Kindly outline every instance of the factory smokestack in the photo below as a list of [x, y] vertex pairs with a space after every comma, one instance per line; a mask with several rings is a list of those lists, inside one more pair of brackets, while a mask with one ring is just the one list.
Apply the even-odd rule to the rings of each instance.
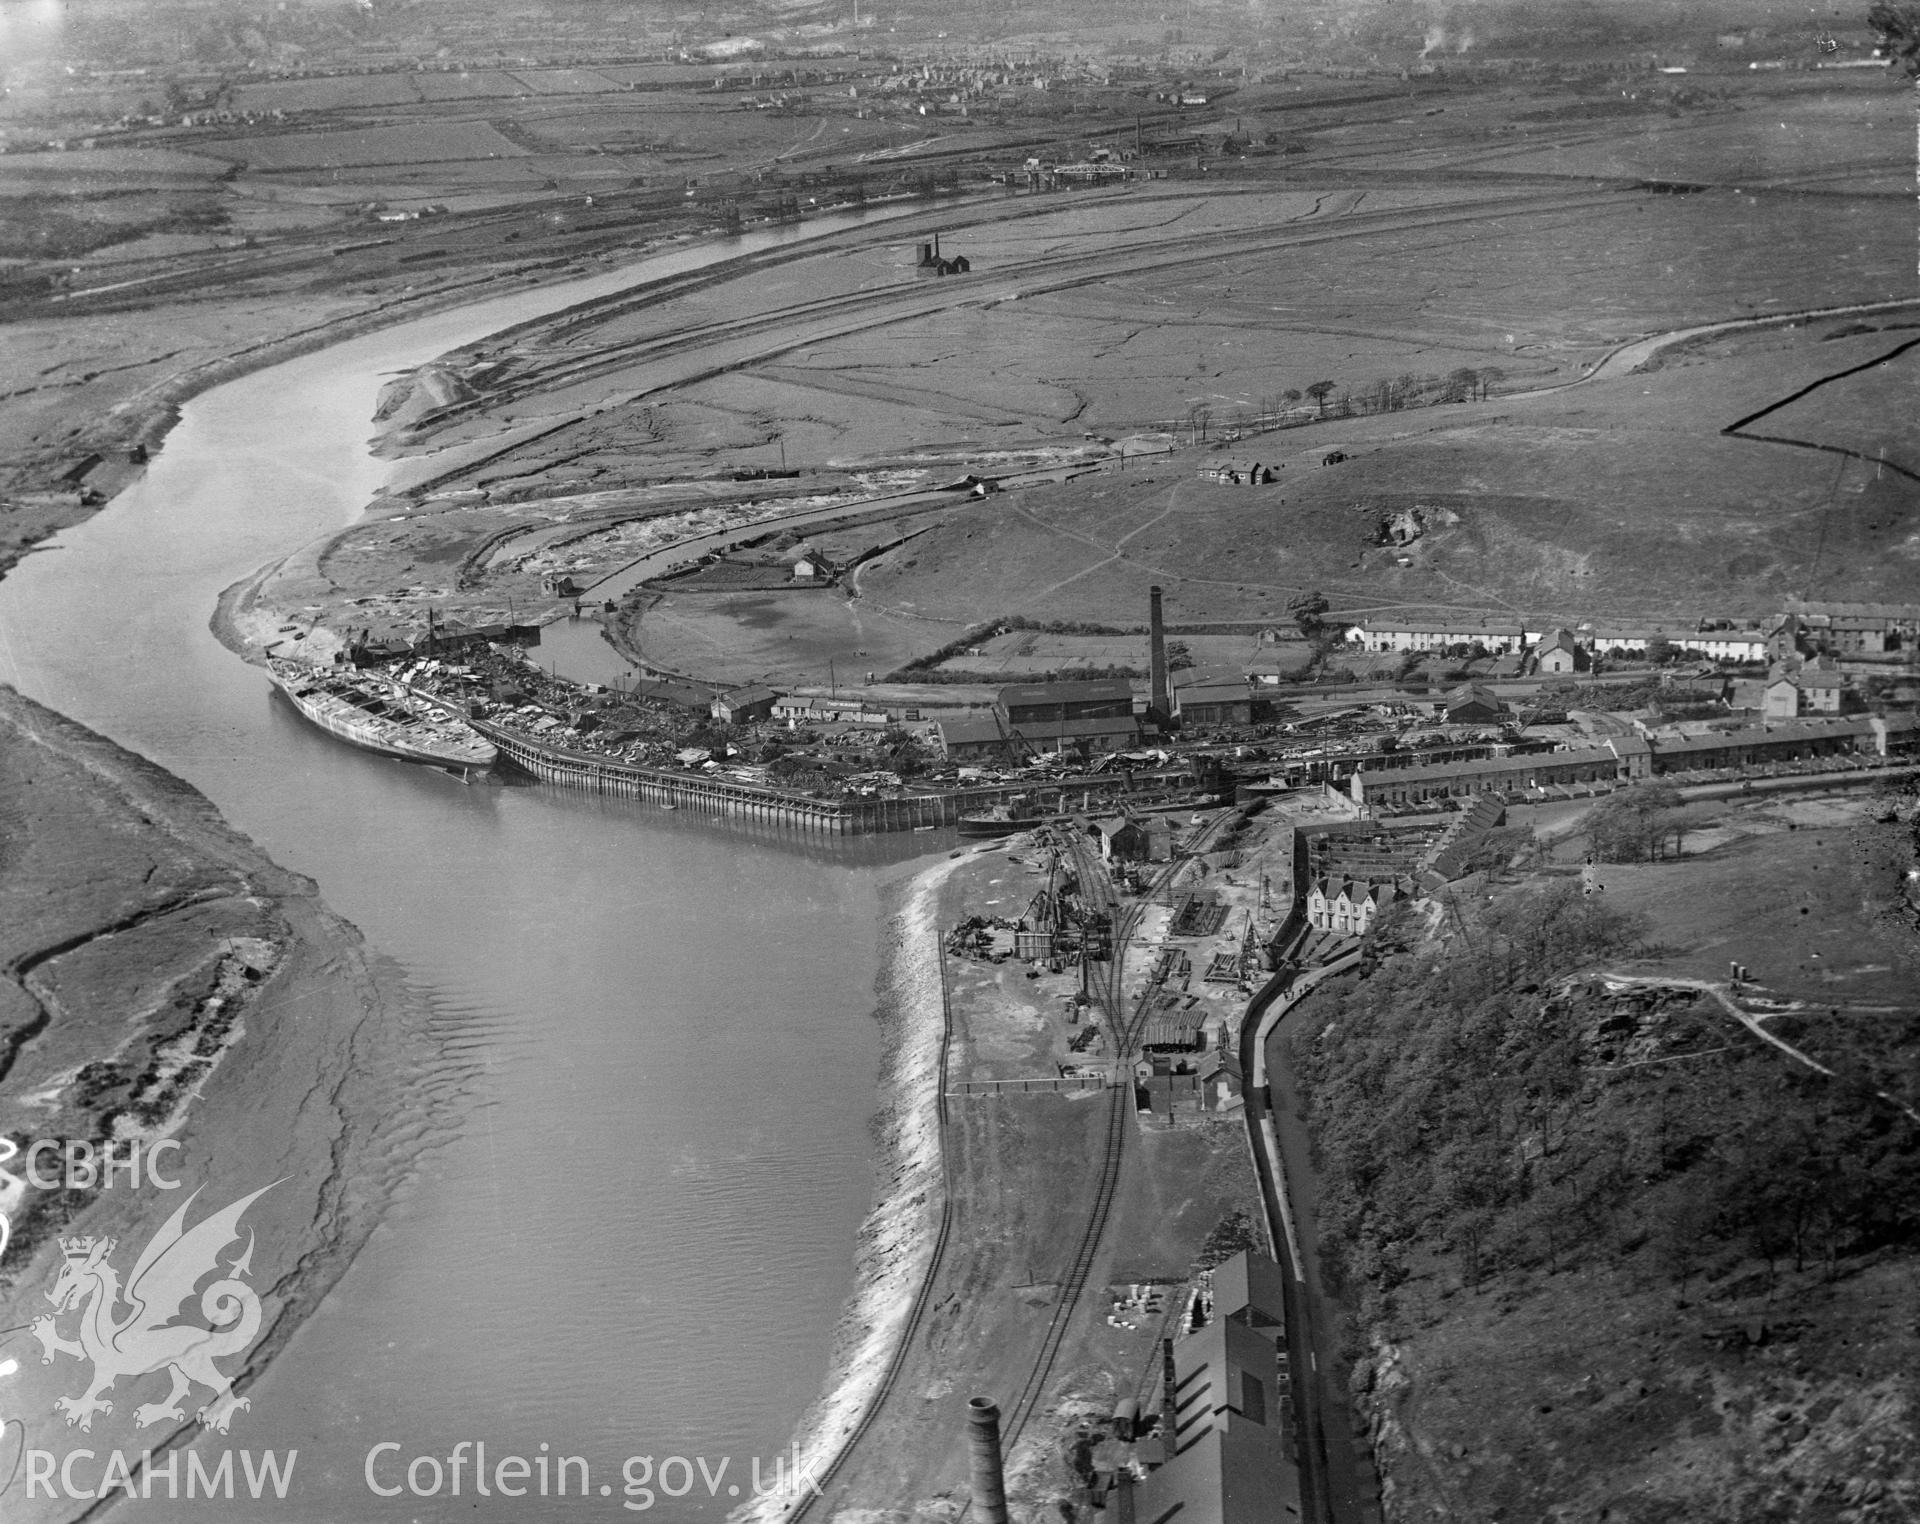
[[1150, 587], [1150, 715], [1159, 723], [1165, 724], [1171, 716], [1169, 680], [1162, 606], [1162, 589], [1157, 585]]
[[999, 1409], [989, 1397], [970, 1398], [968, 1415], [971, 1464], [971, 1500], [973, 1517], [977, 1524], [1009, 1524], [1005, 1493], [999, 1427]]

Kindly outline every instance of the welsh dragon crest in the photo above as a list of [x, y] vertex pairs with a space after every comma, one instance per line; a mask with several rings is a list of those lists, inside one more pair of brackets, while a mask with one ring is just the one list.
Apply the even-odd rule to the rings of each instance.
[[[255, 1242], [250, 1231], [246, 1250], [198, 1295], [199, 1313], [210, 1327], [179, 1321], [201, 1280], [220, 1270], [219, 1253], [238, 1238], [238, 1220], [269, 1185], [204, 1218], [190, 1230], [183, 1226], [197, 1189], [153, 1236], [135, 1263], [123, 1292], [110, 1258], [117, 1241], [87, 1237], [61, 1240], [63, 1262], [49, 1296], [57, 1312], [37, 1318], [30, 1329], [43, 1347], [43, 1363], [50, 1364], [59, 1353], [92, 1362], [93, 1378], [83, 1395], [55, 1399], [68, 1424], [90, 1431], [95, 1412], [111, 1413], [113, 1404], [104, 1395], [119, 1379], [170, 1371], [172, 1387], [164, 1401], [143, 1403], [133, 1411], [137, 1426], [186, 1417], [180, 1403], [198, 1384], [213, 1394], [196, 1415], [211, 1427], [226, 1433], [234, 1412], [251, 1404], [231, 1392], [231, 1381], [213, 1362], [245, 1351], [259, 1331], [263, 1314], [257, 1293], [245, 1283]], [[77, 1340], [64, 1337], [57, 1328], [57, 1317], [78, 1308]]]

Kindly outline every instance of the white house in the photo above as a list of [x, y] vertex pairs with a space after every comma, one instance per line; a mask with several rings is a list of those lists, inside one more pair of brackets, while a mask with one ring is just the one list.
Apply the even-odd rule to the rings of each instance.
[[1324, 877], [1315, 881], [1309, 892], [1307, 914], [1308, 922], [1317, 928], [1355, 936], [1364, 935], [1374, 922], [1380, 908], [1398, 897], [1394, 883], [1367, 882], [1335, 877]]
[[1479, 644], [1492, 654], [1500, 655], [1519, 650], [1541, 637], [1520, 626], [1486, 621], [1454, 622], [1409, 619], [1369, 621], [1351, 627], [1346, 638], [1369, 652], [1444, 651], [1457, 644]]

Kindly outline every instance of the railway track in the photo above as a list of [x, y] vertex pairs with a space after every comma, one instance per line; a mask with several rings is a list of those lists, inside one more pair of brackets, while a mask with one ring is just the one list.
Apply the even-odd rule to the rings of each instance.
[[927, 1312], [952, 1231], [952, 1153], [946, 1146], [948, 1083], [948, 1069], [953, 1032], [943, 937], [936, 927], [935, 936], [942, 996], [943, 1032], [940, 1048], [936, 1108], [941, 1146], [942, 1192], [940, 1214], [930, 1261], [882, 1379], [860, 1417], [825, 1467], [816, 1475], [817, 1490], [800, 1492], [796, 1505], [787, 1516], [788, 1524], [799, 1524], [845, 1466], [861, 1440], [876, 1421], [897, 1382]]
[[[1002, 1447], [1009, 1455], [1042, 1404], [1050, 1378], [1093, 1269], [1120, 1181], [1131, 1114], [1131, 1084], [1110, 1085], [1103, 1153], [1088, 1217], [1030, 1372], [1011, 1408]], [[943, 1020], [936, 1105], [942, 1145], [942, 1200], [932, 1256], [884, 1374], [860, 1416], [829, 1462], [814, 1475], [818, 1490], [801, 1493], [786, 1518], [786, 1524], [800, 1524], [848, 1464], [864, 1436], [873, 1428], [895, 1389], [926, 1316], [952, 1235], [952, 1154], [946, 1143], [948, 1120], [948, 1067], [953, 1031], [942, 938], [939, 953]], [[1097, 997], [1116, 1035], [1116, 1063], [1123, 1067], [1137, 1039], [1152, 991], [1150, 987], [1123, 1017], [1125, 948], [1148, 902], [1171, 882], [1186, 859], [1202, 846], [1234, 812], [1222, 810], [1190, 843], [1187, 851], [1158, 874], [1149, 890], [1114, 919], [1112, 954], [1098, 980]], [[1119, 907], [1105, 874], [1084, 846], [1068, 844], [1082, 885], [1111, 914]], [[970, 1511], [970, 1501], [956, 1518], [963, 1521]]]
[[1156, 988], [1150, 984], [1127, 1011], [1124, 986], [1126, 946], [1150, 899], [1170, 884], [1186, 859], [1198, 851], [1232, 813], [1223, 811], [1156, 877], [1149, 891], [1121, 912], [1104, 871], [1087, 848], [1076, 843], [1068, 847], [1085, 894], [1096, 891], [1113, 920], [1112, 954], [1099, 981], [1099, 1000], [1115, 1036], [1115, 1062], [1123, 1076], [1109, 1090], [1109, 1110], [1103, 1154], [1086, 1225], [1069, 1265], [1034, 1364], [1009, 1410], [1003, 1449], [1010, 1455], [1042, 1403], [1061, 1349], [1070, 1332], [1101, 1245], [1121, 1178], [1132, 1113], [1132, 1084], [1123, 1078]]

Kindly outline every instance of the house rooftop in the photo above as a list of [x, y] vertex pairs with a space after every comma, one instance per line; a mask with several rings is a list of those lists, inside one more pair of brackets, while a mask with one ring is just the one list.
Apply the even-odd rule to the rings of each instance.
[[941, 718], [935, 722], [945, 744], [996, 742], [1005, 739], [1005, 733], [998, 717], [990, 712], [982, 713], [976, 712]]
[[1074, 703], [1126, 699], [1130, 701], [1133, 696], [1133, 685], [1126, 679], [1101, 679], [1097, 680], [1045, 682], [1009, 685], [1000, 689], [997, 696], [1000, 704], [1008, 707], [1055, 703]]

